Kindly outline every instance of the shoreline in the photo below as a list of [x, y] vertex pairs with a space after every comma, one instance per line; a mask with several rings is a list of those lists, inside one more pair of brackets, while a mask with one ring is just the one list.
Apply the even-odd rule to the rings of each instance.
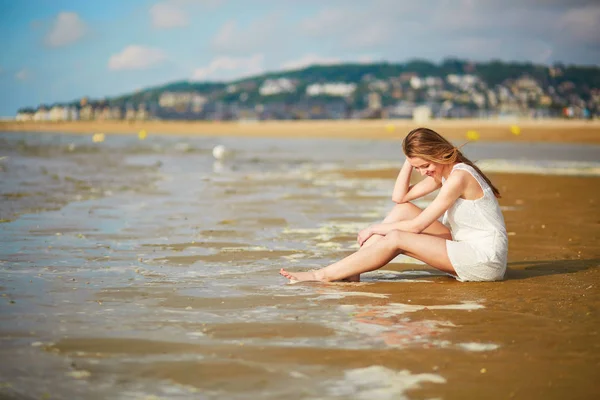
[[[450, 140], [468, 140], [467, 131], [476, 131], [480, 141], [576, 143], [600, 144], [600, 121], [562, 120], [525, 120], [521, 121], [461, 119], [457, 120], [436, 120], [420, 123], [409, 120], [313, 120], [291, 121], [171, 121], [78, 121], [64, 122], [0, 121], [0, 132], [54, 132], [80, 134], [135, 134], [144, 129], [148, 134], [175, 135], [297, 138], [327, 138], [388, 140], [401, 139], [411, 130], [420, 126], [425, 126], [435, 130]], [[511, 126], [519, 126], [520, 133], [516, 135], [511, 132]]]

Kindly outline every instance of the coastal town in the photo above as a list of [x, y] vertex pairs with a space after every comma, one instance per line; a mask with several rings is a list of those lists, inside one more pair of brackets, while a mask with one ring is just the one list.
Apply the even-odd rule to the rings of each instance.
[[[405, 119], [426, 120], [440, 118], [543, 118], [594, 119], [600, 117], [600, 90], [598, 69], [594, 68], [592, 81], [573, 82], [562, 67], [536, 67], [529, 74], [526, 68], [511, 68], [509, 63], [499, 69], [501, 78], [491, 78], [489, 73], [479, 73], [476, 65], [464, 61], [457, 72], [444, 74], [444, 69], [416, 68], [402, 67], [400, 73], [389, 72], [378, 73], [381, 69], [351, 66], [313, 66], [300, 71], [284, 72], [254, 77], [229, 83], [203, 83], [181, 82], [139, 91], [130, 95], [94, 100], [84, 97], [68, 103], [60, 103], [20, 109], [15, 117], [17, 121], [180, 120], [233, 121], [348, 119]], [[350, 75], [345, 69], [354, 67]]]

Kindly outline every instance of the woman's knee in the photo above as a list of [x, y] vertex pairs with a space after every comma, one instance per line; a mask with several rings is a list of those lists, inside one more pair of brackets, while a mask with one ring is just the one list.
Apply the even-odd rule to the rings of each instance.
[[385, 220], [385, 222], [395, 222], [405, 220], [412, 219], [419, 215], [422, 210], [411, 202], [407, 202], [405, 203], [400, 203], [396, 204], [392, 210], [388, 215]]
[[392, 230], [386, 234], [383, 240], [384, 240], [386, 245], [396, 250], [400, 250], [402, 249], [402, 245], [405, 238], [405, 233], [399, 230]]
[[367, 239], [360, 248], [361, 249], [363, 249], [369, 247], [373, 245], [379, 241], [384, 237], [380, 235], [373, 235]]
[[404, 203], [399, 203], [395, 205], [395, 209], [399, 210], [397, 211], [400, 212], [410, 212], [410, 213], [414, 212], [416, 208], [419, 208], [411, 202], [406, 202]]

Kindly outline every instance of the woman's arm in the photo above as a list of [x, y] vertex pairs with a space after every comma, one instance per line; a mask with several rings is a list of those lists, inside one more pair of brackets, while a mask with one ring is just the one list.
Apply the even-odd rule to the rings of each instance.
[[401, 203], [401, 201], [410, 189], [409, 184], [412, 171], [413, 167], [406, 159], [399, 173], [395, 183], [392, 195], [392, 200], [397, 203]]
[[439, 188], [442, 184], [437, 183], [432, 177], [428, 177], [414, 185], [409, 186], [410, 179], [413, 168], [407, 160], [406, 160], [401, 169], [395, 184], [392, 196], [392, 200], [398, 204], [407, 202], [424, 196]]
[[400, 230], [409, 232], [420, 233], [447, 211], [461, 195], [465, 189], [467, 181], [467, 177], [463, 174], [457, 173], [453, 173], [443, 186], [439, 193], [429, 206], [422, 211], [415, 219], [393, 223], [375, 224], [370, 229], [373, 234], [385, 235], [392, 230]]

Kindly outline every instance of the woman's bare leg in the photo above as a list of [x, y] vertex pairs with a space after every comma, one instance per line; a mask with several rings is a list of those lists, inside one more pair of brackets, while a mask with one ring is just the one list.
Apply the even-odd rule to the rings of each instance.
[[[396, 204], [383, 221], [383, 223], [391, 223], [413, 219], [417, 217], [423, 210], [412, 203], [408, 202], [406, 203]], [[448, 228], [440, 222], [436, 220], [428, 227], [421, 232], [423, 233], [443, 238], [445, 239], [452, 240], [451, 234]], [[378, 235], [373, 235], [360, 247], [363, 249], [373, 243], [382, 238], [384, 236]]]
[[399, 231], [395, 230], [389, 233], [370, 246], [320, 270], [307, 272], [290, 273], [281, 268], [280, 273], [288, 279], [299, 281], [322, 281], [326, 282], [339, 280], [377, 269], [385, 265], [399, 254], [403, 253], [420, 260], [442, 271], [455, 274], [454, 270], [447, 254], [446, 239], [427, 234], [419, 233], [420, 234]]
[[[408, 202], [404, 203], [396, 204], [383, 221], [383, 223], [392, 223], [416, 218], [422, 211], [422, 209], [412, 203]], [[422, 233], [439, 237], [450, 240], [452, 239], [449, 229], [439, 221], [434, 221], [430, 226], [425, 229]], [[364, 250], [383, 238], [383, 235], [373, 235], [364, 243], [359, 250], [360, 251]], [[360, 275], [352, 275], [346, 279], [346, 281], [355, 282], [360, 282]]]

